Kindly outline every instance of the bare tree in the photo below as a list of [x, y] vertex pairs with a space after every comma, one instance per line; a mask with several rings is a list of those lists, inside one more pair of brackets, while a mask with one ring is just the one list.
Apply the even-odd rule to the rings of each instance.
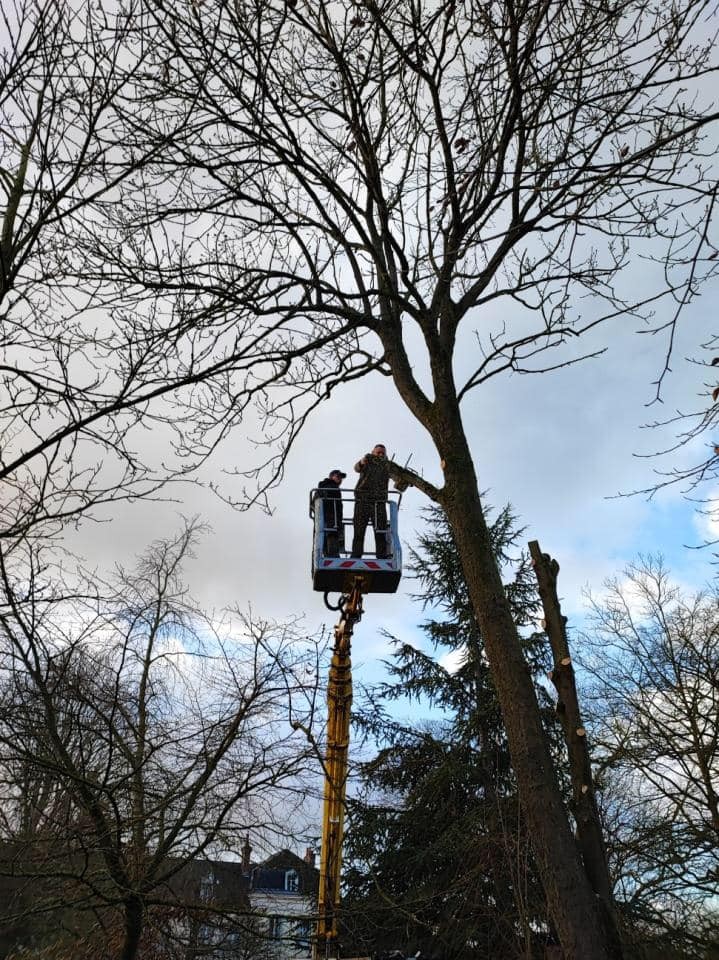
[[[1, 565], [3, 592], [1, 610], [0, 764], [3, 801], [4, 872], [13, 876], [17, 895], [5, 923], [15, 914], [64, 915], [78, 937], [88, 928], [83, 916], [99, 920], [116, 957], [135, 958], [145, 930], [153, 931], [164, 917], [171, 926], [199, 905], [183, 896], [182, 870], [199, 859], [237, 848], [248, 829], [268, 830], [287, 819], [305, 794], [300, 785], [308, 767], [305, 739], [294, 732], [293, 720], [309, 729], [314, 709], [315, 650], [303, 641], [295, 624], [273, 625], [249, 617], [234, 628], [243, 638], [195, 610], [180, 579], [180, 566], [191, 545], [193, 530], [189, 526], [175, 540], [156, 544], [143, 559], [136, 574], [123, 573], [111, 593], [91, 588], [66, 594], [34, 563], [30, 581], [14, 583]], [[212, 904], [200, 904], [205, 915]]]
[[678, 927], [690, 932], [697, 912], [706, 913], [715, 894], [719, 863], [719, 735], [715, 718], [719, 715], [718, 590], [688, 594], [673, 584], [661, 560], [649, 558], [629, 567], [622, 578], [607, 582], [607, 594], [592, 601], [592, 630], [583, 638], [588, 650], [583, 666], [592, 673], [588, 701], [592, 708], [593, 738], [602, 779], [618, 890], [629, 911], [657, 926]]
[[[342, 383], [376, 371], [392, 378], [399, 396], [434, 442], [445, 475], [441, 485], [407, 474], [406, 479], [443, 507], [453, 529], [506, 722], [514, 768], [550, 907], [566, 954], [592, 960], [612, 953], [573, 840], [542, 732], [537, 704], [490, 544], [460, 406], [473, 390], [503, 372], [545, 371], [577, 360], [576, 338], [604, 323], [628, 316], [666, 334], [668, 368], [675, 324], [701, 282], [717, 270], [708, 234], [716, 187], [708, 126], [718, 115], [704, 94], [716, 69], [707, 3], [494, 3], [387, 0], [357, 3], [294, 0], [212, 1], [180, 8], [149, 0], [135, 24], [138, 36], [152, 38], [165, 69], [138, 91], [134, 123], [125, 134], [128, 145], [164, 144], [151, 168], [157, 188], [138, 205], [114, 208], [115, 228], [131, 255], [105, 268], [90, 250], [87, 264], [141, 304], [151, 303], [169, 330], [191, 330], [215, 365], [206, 390], [200, 450], [206, 454], [254, 408], [272, 443], [259, 490], [281, 478], [283, 461], [311, 411]], [[658, 266], [656, 284], [639, 295], [628, 270], [640, 255]]]
[[607, 927], [617, 931], [616, 908], [599, 810], [596, 801], [590, 751], [583, 723], [567, 629], [567, 617], [562, 614], [558, 591], [559, 563], [541, 550], [537, 540], [529, 542], [529, 548], [544, 613], [543, 625], [552, 651], [553, 666], [548, 675], [557, 693], [556, 713], [560, 723], [567, 752], [569, 775], [572, 793], [571, 810], [575, 821], [577, 841], [588, 878], [595, 893], [608, 912]]
[[[6, 554], [12, 542], [34, 530], [41, 537], [103, 503], [152, 494], [171, 477], [187, 479], [207, 453], [203, 442], [194, 449], [189, 427], [199, 419], [198, 438], [214, 416], [212, 392], [227, 391], [228, 364], [214, 352], [215, 329], [209, 338], [191, 316], [179, 312], [171, 323], [153, 303], [133, 304], [113, 278], [118, 257], [126, 268], [142, 251], [128, 234], [117, 229], [115, 210], [143, 209], [155, 186], [147, 162], [187, 120], [183, 110], [168, 115], [164, 135], [143, 144], [124, 136], [148, 82], [164, 75], [162, 51], [149, 34], [138, 35], [139, 6], [135, 3], [105, 4], [87, 0], [63, 5], [50, 0], [12, 0], [0, 13], [0, 531]], [[143, 441], [148, 426], [154, 427], [152, 452]]]
[[[3, 6], [0, 22], [0, 122], [2, 126], [0, 193], [2, 232], [0, 239], [0, 427], [2, 431], [0, 520], [5, 538], [26, 530], [45, 518], [74, 516], [93, 502], [122, 495], [132, 472], [126, 458], [123, 478], [121, 434], [97, 423], [97, 412], [117, 403], [123, 386], [122, 361], [111, 376], [106, 359], [114, 353], [120, 360], [120, 341], [110, 322], [96, 316], [89, 323], [83, 312], [111, 300], [116, 291], [102, 290], [83, 279], [81, 239], [102, 228], [102, 207], [117, 200], [119, 186], [136, 165], [118, 145], [121, 140], [118, 109], [134, 76], [145, 68], [146, 55], [131, 48], [127, 34], [133, 8], [108, 13], [94, 3], [65, 4], [16, 0]], [[116, 449], [121, 467], [109, 482], [93, 452], [98, 445]]]

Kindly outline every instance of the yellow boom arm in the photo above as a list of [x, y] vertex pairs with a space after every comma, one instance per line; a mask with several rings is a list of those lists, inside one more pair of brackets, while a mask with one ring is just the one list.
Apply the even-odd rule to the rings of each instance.
[[314, 960], [338, 957], [338, 914], [340, 899], [340, 879], [350, 727], [350, 715], [352, 699], [352, 682], [350, 653], [352, 631], [362, 612], [361, 578], [358, 578], [342, 609], [340, 620], [335, 628], [333, 653], [328, 680], [328, 715], [322, 837], [318, 902], [318, 923], [313, 955]]

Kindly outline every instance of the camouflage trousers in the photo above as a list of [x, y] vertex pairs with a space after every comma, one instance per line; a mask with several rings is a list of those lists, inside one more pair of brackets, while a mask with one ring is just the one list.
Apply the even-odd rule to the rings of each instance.
[[377, 558], [387, 558], [390, 554], [390, 542], [387, 516], [386, 503], [382, 501], [363, 499], [356, 499], [353, 518], [354, 532], [351, 556], [356, 557], [361, 557], [364, 551], [364, 543], [367, 524], [372, 524], [374, 530], [376, 553]]

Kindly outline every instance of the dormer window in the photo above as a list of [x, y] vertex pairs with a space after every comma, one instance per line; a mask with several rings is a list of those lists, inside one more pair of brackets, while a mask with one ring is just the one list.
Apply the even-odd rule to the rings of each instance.
[[285, 891], [288, 892], [295, 893], [299, 891], [299, 876], [296, 870], [292, 869], [285, 872]]
[[203, 902], [210, 902], [214, 897], [214, 888], [217, 882], [212, 871], [207, 876], [203, 877], [200, 882], [200, 900]]

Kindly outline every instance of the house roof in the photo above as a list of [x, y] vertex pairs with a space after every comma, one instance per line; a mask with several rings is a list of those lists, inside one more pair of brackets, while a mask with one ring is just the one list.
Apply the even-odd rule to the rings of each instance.
[[248, 891], [250, 882], [243, 872], [240, 862], [215, 860], [193, 860], [183, 864], [169, 881], [168, 888], [177, 899], [189, 903], [209, 903], [218, 908], [242, 911], [249, 909]]
[[[316, 893], [318, 885], [318, 872], [315, 867], [289, 850], [283, 849], [252, 868], [250, 876], [250, 886], [252, 890], [260, 890], [291, 894], [312, 895]], [[291, 870], [297, 874], [297, 890], [287, 890], [287, 874]]]

